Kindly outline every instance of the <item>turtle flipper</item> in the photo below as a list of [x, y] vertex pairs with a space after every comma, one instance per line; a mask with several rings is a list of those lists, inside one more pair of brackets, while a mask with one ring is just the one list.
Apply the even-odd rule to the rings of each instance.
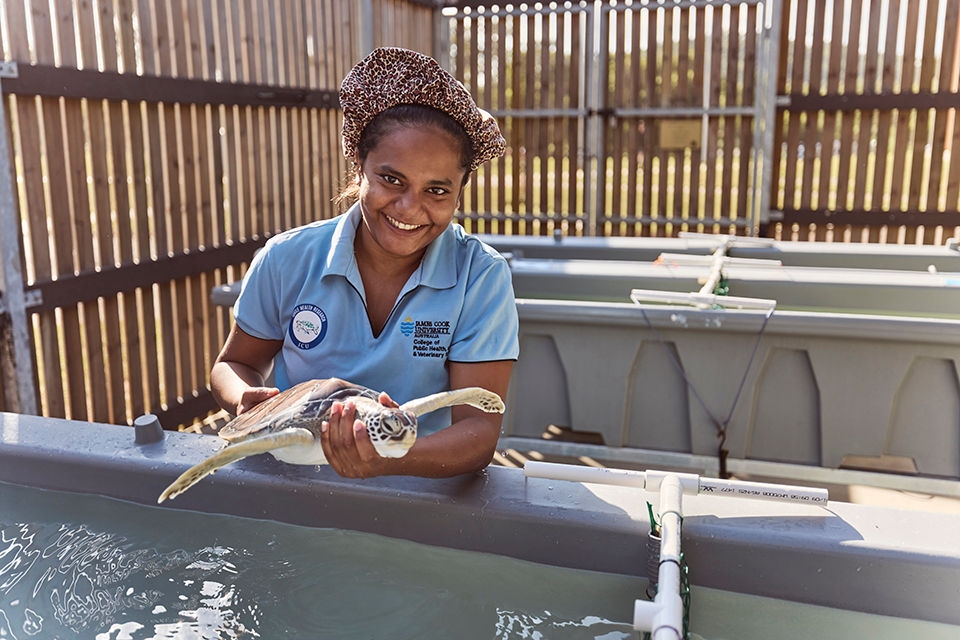
[[243, 458], [290, 446], [301, 445], [312, 445], [315, 441], [315, 436], [311, 431], [301, 428], [290, 428], [229, 445], [204, 461], [193, 466], [178, 477], [158, 498], [158, 504], [167, 499], [172, 499], [184, 492], [206, 476], [213, 473], [220, 468]]
[[444, 407], [462, 404], [466, 404], [480, 409], [488, 413], [503, 413], [505, 409], [504, 403], [498, 395], [480, 387], [469, 387], [437, 393], [410, 401], [401, 406], [401, 410], [410, 412], [417, 416], [423, 415]]

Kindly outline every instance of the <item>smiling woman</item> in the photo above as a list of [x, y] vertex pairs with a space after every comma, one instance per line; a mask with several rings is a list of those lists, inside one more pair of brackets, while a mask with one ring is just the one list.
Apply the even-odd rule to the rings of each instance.
[[[211, 372], [211, 389], [222, 407], [239, 415], [281, 391], [306, 380], [338, 378], [383, 392], [379, 401], [388, 406], [449, 389], [481, 387], [504, 397], [518, 349], [518, 323], [510, 271], [502, 256], [452, 222], [470, 175], [480, 164], [503, 153], [505, 144], [495, 120], [477, 106], [467, 90], [432, 58], [406, 49], [377, 49], [349, 71], [339, 91], [343, 112], [342, 147], [354, 167], [340, 200], [354, 203], [344, 215], [274, 235], [250, 266], [234, 310], [236, 323]], [[321, 429], [320, 439], [325, 458], [336, 471], [347, 478], [387, 475], [449, 476], [478, 470], [492, 461], [502, 418], [465, 405], [442, 410], [425, 417], [416, 443], [403, 458], [387, 459], [377, 454], [352, 402], [336, 404]], [[264, 383], [272, 370], [277, 387]]]
[[[449, 227], [453, 219], [466, 171], [460, 165], [457, 141], [436, 127], [418, 128], [396, 120], [391, 132], [380, 139], [379, 144], [358, 162], [359, 199], [363, 223], [355, 241], [355, 254], [367, 298], [367, 315], [374, 333], [380, 334], [403, 287], [419, 266], [427, 247]], [[424, 148], [433, 150], [428, 156], [423, 153]]]

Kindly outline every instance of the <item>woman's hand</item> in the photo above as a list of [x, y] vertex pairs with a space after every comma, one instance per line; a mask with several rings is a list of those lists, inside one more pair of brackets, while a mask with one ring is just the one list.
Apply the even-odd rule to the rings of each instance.
[[249, 387], [242, 391], [238, 405], [234, 414], [238, 416], [248, 411], [260, 403], [278, 394], [280, 389], [273, 387]]
[[351, 478], [366, 478], [376, 474], [371, 472], [371, 463], [379, 456], [373, 446], [366, 431], [365, 425], [356, 418], [356, 408], [352, 400], [344, 403], [337, 402], [331, 407], [329, 420], [323, 422], [321, 426], [321, 445], [328, 462], [340, 476]]
[[212, 394], [219, 405], [224, 409], [238, 415], [248, 411], [261, 402], [277, 394], [279, 390], [264, 385], [272, 365], [273, 358], [283, 345], [281, 340], [272, 341], [256, 338], [242, 331], [238, 326], [234, 325], [210, 373], [210, 386]]
[[[349, 400], [345, 402], [335, 402], [331, 408], [330, 419], [321, 424], [321, 445], [328, 462], [340, 476], [350, 478], [369, 478], [389, 473], [389, 460], [380, 456], [371, 442], [365, 424], [357, 418], [357, 413], [355, 403]], [[381, 392], [379, 400], [382, 405], [393, 408], [399, 407], [386, 393]]]
[[[419, 434], [416, 442], [406, 455], [400, 458], [384, 458], [379, 456], [372, 444], [362, 421], [357, 420], [355, 407], [349, 402], [334, 404], [330, 419], [321, 428], [321, 444], [328, 461], [342, 477], [365, 478], [384, 475], [409, 475], [425, 477], [446, 477], [478, 471], [490, 463], [495, 452], [503, 415], [487, 413], [466, 405], [453, 406], [451, 410], [453, 425], [428, 435]], [[480, 363], [450, 363], [451, 388], [482, 386], [505, 398], [513, 361], [495, 361]], [[397, 403], [382, 392], [379, 399], [382, 405], [396, 407]]]

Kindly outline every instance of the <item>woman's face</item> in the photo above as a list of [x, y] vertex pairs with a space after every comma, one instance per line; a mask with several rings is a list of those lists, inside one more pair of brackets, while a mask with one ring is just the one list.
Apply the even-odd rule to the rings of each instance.
[[370, 150], [360, 168], [360, 204], [366, 230], [379, 248], [394, 257], [419, 257], [430, 243], [442, 233], [451, 222], [460, 199], [465, 172], [461, 164], [460, 148], [455, 138], [435, 125], [417, 126], [397, 125], [382, 137], [376, 147]]

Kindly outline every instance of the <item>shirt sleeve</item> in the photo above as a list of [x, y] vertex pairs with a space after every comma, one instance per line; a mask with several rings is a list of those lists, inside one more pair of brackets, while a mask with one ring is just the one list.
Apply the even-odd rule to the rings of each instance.
[[519, 357], [518, 318], [511, 274], [508, 263], [501, 257], [484, 261], [485, 265], [474, 273], [469, 273], [462, 311], [451, 343], [448, 359], [457, 362], [480, 362], [500, 360], [515, 360]]
[[268, 241], [267, 245], [255, 255], [243, 279], [239, 296], [234, 306], [234, 316], [238, 326], [245, 332], [254, 337], [270, 340], [279, 340], [284, 338], [284, 325], [279, 316], [280, 301], [278, 293], [281, 289], [278, 275], [272, 267], [273, 261], [271, 257], [274, 247], [272, 242]]

